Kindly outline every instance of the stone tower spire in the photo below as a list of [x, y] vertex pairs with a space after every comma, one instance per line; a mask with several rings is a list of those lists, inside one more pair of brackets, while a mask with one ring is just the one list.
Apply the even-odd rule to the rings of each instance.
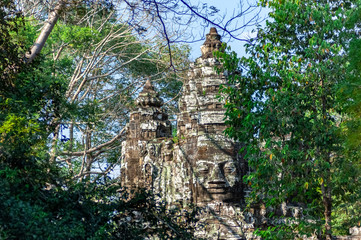
[[153, 86], [150, 80], [148, 79], [145, 84], [143, 89], [139, 94], [138, 98], [137, 99], [137, 105], [143, 108], [152, 107], [160, 107], [163, 105], [163, 101], [159, 98], [159, 94], [155, 91]]
[[207, 34], [206, 35], [206, 39], [202, 46], [201, 47], [202, 56], [200, 56], [204, 59], [213, 57], [213, 51], [218, 50], [221, 48], [222, 42], [220, 41], [221, 37], [218, 33], [216, 29], [216, 28], [213, 27], [209, 30], [211, 31]]
[[211, 28], [210, 33], [206, 35], [206, 40], [201, 48], [202, 52], [202, 57], [197, 59], [195, 63], [191, 66], [188, 77], [184, 82], [182, 95], [179, 101], [180, 112], [178, 118], [177, 133], [180, 138], [179, 147], [185, 153], [184, 161], [188, 163], [192, 173], [190, 176], [190, 184], [192, 195], [192, 201], [201, 204], [205, 204], [209, 202], [239, 202], [243, 196], [243, 186], [241, 180], [245, 163], [237, 155], [238, 149], [237, 144], [229, 138], [225, 137], [223, 132], [226, 128], [224, 121], [225, 112], [224, 103], [217, 98], [220, 85], [226, 82], [225, 76], [217, 74], [214, 68], [219, 62], [213, 56], [212, 51], [219, 49], [221, 45], [220, 37], [215, 28]]
[[[179, 104], [180, 113], [178, 114], [177, 125], [178, 145], [180, 162], [184, 162], [187, 174], [185, 178], [190, 192], [190, 198], [192, 202], [209, 210], [209, 215], [205, 214], [202, 218], [207, 227], [204, 234], [199, 236], [209, 239], [251, 239], [244, 233], [252, 229], [252, 219], [247, 223], [237, 217], [242, 215], [240, 206], [243, 201], [245, 187], [242, 182], [242, 178], [245, 174], [246, 164], [242, 157], [238, 154], [239, 144], [228, 138], [223, 133], [227, 126], [224, 121], [225, 113], [224, 103], [217, 98], [220, 85], [227, 83], [224, 74], [217, 74], [214, 68], [220, 63], [213, 57], [213, 51], [220, 49], [221, 45], [220, 37], [215, 28], [211, 28], [205, 42], [201, 47], [202, 55], [190, 68], [187, 79], [183, 82], [183, 89]], [[218, 238], [211, 235], [216, 231]]]
[[159, 149], [155, 149], [155, 145], [152, 145], [150, 150], [148, 145], [153, 140], [171, 137], [171, 125], [168, 119], [168, 114], [164, 112], [161, 108], [163, 101], [159, 98], [159, 94], [155, 90], [150, 80], [147, 80], [142, 91], [140, 92], [136, 102], [138, 108], [130, 113], [130, 120], [126, 127], [127, 135], [126, 140], [122, 144], [122, 164], [121, 168], [122, 176], [122, 185], [128, 187], [134, 188], [146, 186], [145, 171], [145, 157], [150, 151], [155, 156], [159, 151]]

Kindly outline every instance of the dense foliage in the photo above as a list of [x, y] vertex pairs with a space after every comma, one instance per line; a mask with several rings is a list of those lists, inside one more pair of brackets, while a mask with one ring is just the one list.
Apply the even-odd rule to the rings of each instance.
[[[219, 71], [226, 71], [228, 82], [222, 89], [223, 96], [226, 100], [228, 129], [227, 134], [245, 144], [245, 155], [252, 171], [244, 180], [253, 189], [249, 199], [250, 204], [264, 204], [269, 210], [269, 227], [260, 227], [258, 233], [267, 239], [292, 239], [296, 233], [298, 236], [315, 234], [320, 238], [331, 239], [333, 223], [336, 233], [343, 234], [360, 219], [360, 214], [352, 210], [357, 209], [360, 190], [360, 147], [359, 143], [349, 145], [346, 140], [354, 130], [359, 121], [353, 121], [359, 111], [359, 87], [353, 85], [360, 80], [358, 70], [349, 70], [352, 66], [359, 63], [359, 59], [352, 60], [354, 52], [350, 52], [350, 66], [345, 52], [352, 51], [358, 52], [355, 47], [359, 41], [355, 33], [358, 28], [349, 21], [353, 14], [359, 15], [359, 4], [353, 1], [286, 1], [261, 1], [270, 8], [270, 19], [264, 28], [259, 28], [257, 36], [247, 47], [248, 57], [238, 58], [234, 52], [217, 53], [224, 66]], [[295, 209], [301, 209], [302, 216], [285, 218], [276, 210], [283, 203]], [[345, 94], [346, 88], [350, 91]]]

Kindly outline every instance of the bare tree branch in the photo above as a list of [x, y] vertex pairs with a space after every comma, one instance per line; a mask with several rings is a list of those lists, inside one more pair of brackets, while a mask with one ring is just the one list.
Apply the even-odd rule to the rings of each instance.
[[156, 7], [157, 15], [159, 19], [161, 22], [163, 28], [163, 32], [165, 36], [165, 40], [166, 38], [169, 53], [170, 61], [170, 67], [171, 67], [175, 70], [172, 59], [172, 53], [170, 43], [170, 39], [169, 39], [167, 31], [161, 15], [160, 14], [158, 5], [156, 0], [153, 1]]
[[27, 62], [29, 63], [34, 60], [34, 58], [38, 55], [39, 55], [47, 40], [57, 21], [59, 17], [59, 15], [61, 11], [65, 5], [65, 3], [63, 0], [59, 0], [59, 2], [49, 14], [49, 15], [48, 19], [43, 27], [43, 28], [37, 39], [33, 45], [30, 50], [26, 55]]
[[79, 156], [83, 156], [85, 154], [89, 154], [99, 150], [103, 148], [112, 144], [122, 136], [123, 136], [125, 129], [122, 129], [119, 134], [114, 137], [110, 140], [104, 143], [90, 149], [85, 150], [81, 152], [72, 152], [70, 153], [66, 152], [61, 153], [65, 155]]

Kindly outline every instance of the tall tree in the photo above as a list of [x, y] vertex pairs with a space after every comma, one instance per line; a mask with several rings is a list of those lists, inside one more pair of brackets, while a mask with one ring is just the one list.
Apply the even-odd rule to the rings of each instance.
[[246, 157], [252, 170], [245, 180], [252, 189], [250, 203], [264, 203], [268, 209], [273, 209], [268, 217], [278, 217], [273, 214], [276, 208], [283, 203], [301, 208], [303, 217], [292, 220], [274, 221], [270, 220], [267, 224], [276, 226], [258, 231], [263, 237], [271, 239], [287, 239], [296, 234], [300, 235], [316, 233], [321, 239], [332, 239], [332, 218], [335, 217], [334, 210], [346, 203], [355, 203], [355, 194], [359, 196], [359, 166], [358, 159], [347, 153], [343, 139], [343, 123], [348, 117], [344, 111], [342, 102], [337, 93], [338, 86], [345, 81], [347, 68], [345, 53], [356, 29], [353, 25], [345, 26], [351, 7], [355, 7], [356, 2], [344, 1], [286, 1], [262, 1], [262, 5], [267, 5], [271, 10], [265, 29], [259, 28], [257, 37], [252, 44], [247, 45], [247, 52], [251, 57], [238, 59], [235, 53], [218, 53], [223, 63], [222, 71], [227, 71], [228, 85], [224, 86], [222, 91], [227, 102], [227, 122], [230, 126], [225, 133], [245, 144]]
[[[173, 85], [174, 89], [163, 94], [165, 98], [173, 98], [179, 91], [180, 83], [169, 70], [169, 56], [167, 51], [163, 49], [162, 41], [153, 39], [151, 40], [138, 37], [133, 33], [134, 29], [122, 23], [128, 19], [123, 14], [119, 16], [113, 11], [104, 11], [103, 5], [93, 5], [82, 10], [82, 15], [86, 15], [85, 21], [83, 17], [71, 19], [72, 23], [63, 20], [59, 20], [47, 42], [42, 52], [46, 57], [53, 75], [65, 77], [67, 86], [65, 96], [67, 106], [63, 109], [59, 108], [55, 122], [56, 128], [53, 134], [51, 160], [63, 165], [67, 164], [74, 177], [81, 179], [85, 177], [89, 179], [90, 172], [95, 176], [108, 174], [118, 162], [120, 154], [120, 142], [129, 109], [132, 105], [134, 94], [144, 83], [146, 78], [150, 78], [161, 86]], [[187, 63], [188, 47], [173, 47], [173, 52], [178, 54], [173, 60], [174, 66], [181, 68]], [[24, 35], [29, 36], [28, 42], [32, 42], [31, 37], [35, 36], [36, 28], [33, 20]]]
[[[360, 36], [359, 38], [360, 31], [359, 31], [361, 24], [361, 1], [350, 1], [351, 7], [352, 8], [345, 24], [346, 28], [352, 28], [356, 29], [356, 34], [352, 36], [350, 43], [347, 49], [345, 62], [347, 62], [346, 74], [345, 75], [345, 80], [338, 85], [338, 97], [341, 102], [343, 110], [347, 114], [341, 126], [343, 133], [343, 138], [345, 150], [345, 156], [357, 160], [361, 159], [361, 111], [360, 113], [361, 105], [361, 93], [360, 89], [361, 83], [361, 77], [360, 73], [361, 67], [360, 63], [361, 55], [360, 49], [361, 45]], [[335, 217], [336, 215], [335, 226], [339, 227], [345, 227], [346, 223], [348, 222], [355, 225], [359, 225], [359, 222], [353, 220], [359, 219], [359, 214], [356, 209], [360, 209], [361, 202], [357, 202], [359, 205], [351, 204], [346, 202], [342, 208], [336, 209]], [[349, 197], [359, 198], [358, 194], [354, 194]]]

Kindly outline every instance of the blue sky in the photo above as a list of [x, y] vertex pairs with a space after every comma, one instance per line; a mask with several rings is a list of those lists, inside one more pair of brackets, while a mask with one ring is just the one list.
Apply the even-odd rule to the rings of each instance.
[[[209, 8], [209, 6], [214, 6], [221, 11], [219, 11], [219, 15], [219, 20], [224, 15], [226, 20], [231, 17], [240, 10], [240, 2], [245, 2], [247, 1], [233, 0], [190, 0], [194, 4], [201, 3], [198, 5], [207, 4]], [[239, 56], [245, 55], [245, 51], [244, 46], [245, 42], [237, 40], [231, 39], [227, 36], [224, 36], [222, 39], [223, 42], [227, 42], [232, 48], [232, 50], [236, 51]], [[253, 37], [257, 34], [250, 32], [257, 27], [255, 26], [251, 27], [247, 27], [244, 31], [239, 31], [234, 35], [240, 38], [248, 38]], [[194, 43], [190, 45], [192, 49], [191, 54], [191, 59], [194, 60], [201, 55], [200, 48], [201, 44], [202, 46], [203, 41]], [[252, 13], [247, 15], [246, 14], [245, 18], [239, 20], [237, 24], [239, 26], [256, 14]], [[260, 16], [264, 18], [267, 14], [267, 9], [263, 9]], [[219, 34], [223, 35], [223, 32], [217, 29]], [[231, 29], [237, 25], [235, 24], [228, 29]], [[220, 25], [225, 24], [224, 20]], [[205, 32], [209, 32], [208, 28]]]

